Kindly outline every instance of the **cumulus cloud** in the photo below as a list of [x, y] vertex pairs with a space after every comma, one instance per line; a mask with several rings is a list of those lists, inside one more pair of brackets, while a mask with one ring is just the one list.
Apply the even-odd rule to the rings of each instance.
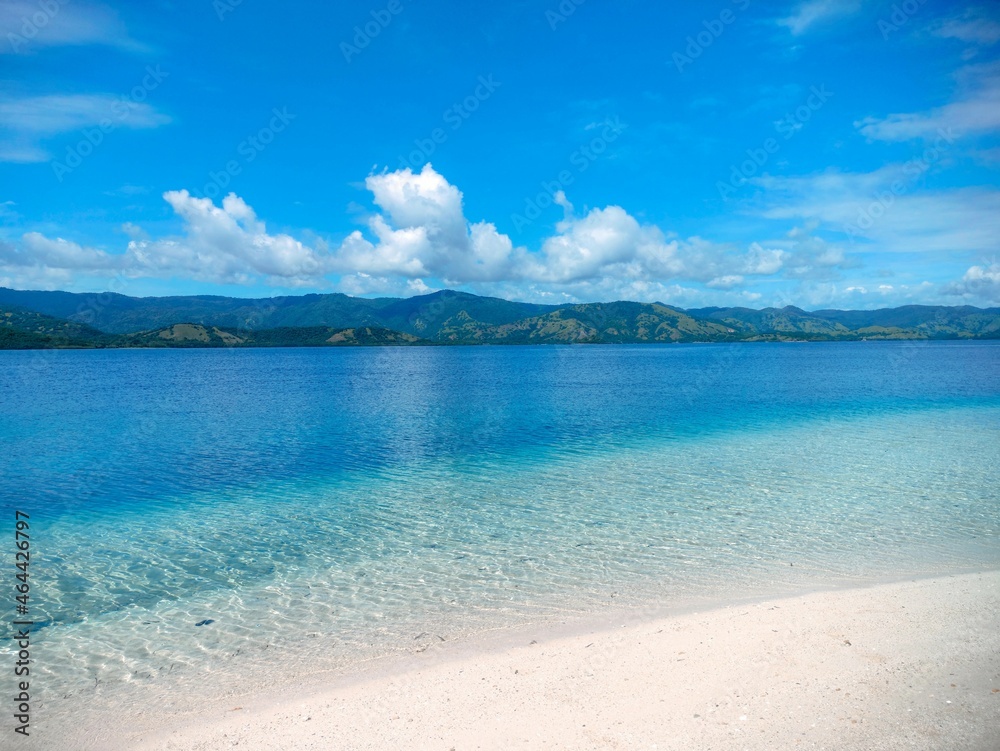
[[744, 277], [737, 275], [727, 275], [725, 276], [717, 277], [706, 283], [706, 286], [715, 289], [725, 289], [727, 290], [742, 285], [744, 281]]
[[89, 268], [95, 271], [120, 268], [120, 259], [97, 249], [80, 246], [79, 244], [60, 238], [50, 239], [36, 232], [29, 232], [23, 236], [21, 252], [15, 254], [10, 260], [15, 263], [20, 261], [22, 265], [33, 265], [63, 269]]
[[652, 226], [643, 226], [620, 207], [613, 206], [602, 209], [594, 209], [582, 218], [566, 218], [556, 226], [557, 234], [544, 242], [540, 256], [531, 260], [525, 270], [527, 275], [538, 281], [568, 283], [605, 276], [633, 278], [651, 275], [669, 279], [682, 272], [682, 265], [677, 257], [679, 247], [676, 241], [667, 242], [661, 230]]
[[947, 303], [947, 300], [936, 300], [934, 296], [935, 285], [928, 281], [924, 281], [911, 284], [896, 284], [874, 283], [867, 281], [854, 280], [843, 282], [815, 282], [802, 284], [796, 291], [797, 305], [809, 309], [829, 308], [852, 309], [863, 309], [891, 307], [915, 303], [928, 304], [935, 302]]
[[219, 208], [209, 199], [192, 197], [187, 191], [170, 191], [163, 196], [184, 223], [184, 235], [150, 240], [134, 225], [127, 225], [126, 230], [132, 237], [123, 253], [113, 253], [80, 245], [62, 238], [53, 239], [36, 232], [25, 233], [18, 247], [9, 242], [0, 246], [0, 273], [19, 273], [27, 278], [44, 279], [48, 273], [62, 280], [68, 275], [171, 278], [178, 277], [220, 283], [247, 283], [263, 281], [290, 286], [313, 285], [332, 268], [332, 256], [322, 248], [311, 248], [287, 234], [268, 234], [264, 224], [243, 200], [231, 193]]
[[435, 277], [454, 282], [488, 281], [511, 276], [515, 260], [523, 251], [515, 250], [509, 237], [499, 233], [494, 225], [486, 222], [470, 224], [464, 216], [461, 192], [428, 164], [417, 174], [408, 168], [395, 172], [368, 176], [365, 186], [372, 192], [374, 202], [383, 212], [370, 218], [368, 223], [375, 242], [366, 239], [359, 230], [348, 236], [337, 255], [337, 265], [345, 270], [375, 274], [394, 274], [412, 278]]
[[21, 245], [0, 239], [0, 286], [40, 289], [52, 289], [71, 286], [81, 266], [86, 266], [96, 258], [99, 267], [108, 268], [100, 255], [101, 251], [82, 248], [78, 245], [62, 240], [49, 240], [34, 233], [27, 233]]
[[748, 304], [761, 296], [749, 287], [761, 280], [837, 279], [837, 270], [851, 267], [850, 258], [841, 248], [803, 233], [784, 241], [740, 245], [714, 242], [696, 236], [683, 238], [635, 218], [620, 206], [595, 207], [578, 215], [565, 195], [560, 202], [566, 215], [536, 250], [520, 247], [488, 221], [468, 221], [461, 192], [428, 164], [419, 173], [408, 169], [371, 175], [366, 182], [376, 210], [365, 219], [366, 227], [335, 243], [271, 232], [246, 201], [231, 193], [218, 204], [183, 190], [166, 192], [163, 197], [180, 221], [180, 233], [151, 238], [143, 228], [128, 222], [121, 227], [128, 239], [126, 247], [117, 253], [31, 232], [0, 247], [0, 277], [64, 283], [65, 279], [130, 278], [186, 279], [225, 284], [263, 284], [283, 288], [334, 288], [352, 294], [412, 295], [447, 286], [463, 286], [479, 293], [556, 302], [616, 299], [695, 301], [696, 295], [715, 295], [714, 300]]
[[0, 284], [7, 286], [30, 286], [45, 288], [70, 285], [80, 273], [112, 276], [123, 267], [124, 258], [106, 253], [101, 250], [82, 246], [62, 238], [50, 239], [36, 232], [29, 232], [23, 236], [19, 245], [9, 242], [0, 241]]
[[618, 205], [593, 209], [579, 217], [564, 194], [557, 201], [567, 214], [537, 252], [516, 246], [490, 222], [470, 222], [464, 214], [462, 193], [428, 164], [418, 174], [409, 169], [370, 176], [365, 183], [381, 212], [368, 218], [369, 239], [360, 231], [353, 232], [333, 254], [332, 267], [340, 271], [380, 278], [393, 275], [414, 279], [437, 278], [450, 285], [526, 282], [553, 287], [590, 283], [607, 278], [634, 283], [678, 278], [704, 282], [723, 277], [775, 274], [781, 267], [783, 251], [752, 245], [746, 252], [694, 238], [685, 241], [667, 236], [658, 226], [642, 224]]
[[977, 298], [993, 304], [1000, 304], [1000, 262], [993, 262], [988, 265], [974, 265], [967, 270], [961, 280], [947, 285], [944, 290], [944, 294], [960, 296], [967, 298]]
[[231, 283], [246, 283], [264, 278], [270, 282], [295, 286], [311, 283], [331, 270], [331, 255], [322, 248], [311, 248], [287, 234], [270, 235], [251, 207], [235, 194], [229, 194], [218, 208], [210, 199], [193, 197], [186, 190], [165, 192], [164, 198], [186, 225], [184, 237], [155, 240], [134, 239], [129, 242], [124, 264], [128, 273], [139, 276], [168, 276], [183, 275], [200, 280]]
[[339, 291], [349, 295], [360, 296], [376, 294], [383, 296], [405, 297], [428, 294], [438, 290], [428, 285], [421, 279], [401, 279], [397, 277], [375, 276], [361, 272], [342, 276], [337, 286]]
[[833, 282], [841, 279], [844, 271], [859, 267], [861, 263], [855, 254], [850, 253], [840, 246], [801, 228], [790, 233], [790, 240], [784, 263], [784, 277], [791, 279], [812, 282]]

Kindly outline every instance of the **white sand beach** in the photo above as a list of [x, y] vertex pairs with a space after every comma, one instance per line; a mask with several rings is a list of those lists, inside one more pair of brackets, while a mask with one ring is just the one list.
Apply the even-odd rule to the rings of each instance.
[[746, 604], [575, 633], [515, 632], [473, 645], [440, 643], [401, 662], [371, 665], [354, 674], [331, 677], [323, 688], [226, 700], [193, 715], [171, 718], [148, 713], [145, 727], [107, 722], [96, 736], [92, 728], [64, 748], [153, 749], [473, 749], [978, 749], [1000, 749], [1000, 572], [986, 572], [836, 591]]

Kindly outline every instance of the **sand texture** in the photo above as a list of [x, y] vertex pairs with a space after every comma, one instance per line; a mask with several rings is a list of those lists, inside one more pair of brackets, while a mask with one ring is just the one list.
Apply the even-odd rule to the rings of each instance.
[[[374, 666], [359, 675], [331, 677], [325, 687], [298, 694], [291, 690], [206, 708], [198, 715], [159, 719], [159, 727], [105, 725], [100, 735], [68, 740], [64, 748], [219, 749], [571, 749], [1000, 749], [1000, 571], [811, 594], [575, 633], [503, 634], [476, 647], [441, 644], [395, 664]], [[516, 643], [499, 646], [501, 637]]]

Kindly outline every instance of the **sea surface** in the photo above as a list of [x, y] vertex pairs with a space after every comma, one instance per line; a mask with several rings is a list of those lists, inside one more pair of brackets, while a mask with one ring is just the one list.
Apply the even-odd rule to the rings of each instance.
[[[1000, 567], [1000, 342], [859, 342], [788, 344], [0, 352], [0, 554], [11, 586], [0, 609], [6, 624], [14, 619], [14, 511], [31, 516], [30, 606], [35, 723], [57, 727], [88, 707], [155, 700], [180, 710], [200, 688], [266, 685], [380, 654], [405, 653], [486, 630], [633, 609], [652, 609]], [[0, 691], [13, 690], [13, 645], [7, 624], [0, 636]]]

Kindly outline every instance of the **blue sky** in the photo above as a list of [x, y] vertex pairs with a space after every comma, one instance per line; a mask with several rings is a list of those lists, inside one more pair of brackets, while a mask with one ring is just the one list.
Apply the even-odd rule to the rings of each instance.
[[359, 295], [411, 295], [447, 287], [517, 299], [549, 302], [633, 299], [683, 306], [722, 305], [872, 308], [910, 303], [1000, 305], [1000, 8], [994, 3], [828, 0], [783, 4], [736, 0], [696, 3], [529, 0], [504, 4], [463, 4], [410, 0], [292, 5], [256, 0], [101, 3], [78, 0], [8, 0], [0, 6], [0, 285], [24, 289], [113, 290], [132, 295], [211, 293], [244, 296], [333, 291]]

